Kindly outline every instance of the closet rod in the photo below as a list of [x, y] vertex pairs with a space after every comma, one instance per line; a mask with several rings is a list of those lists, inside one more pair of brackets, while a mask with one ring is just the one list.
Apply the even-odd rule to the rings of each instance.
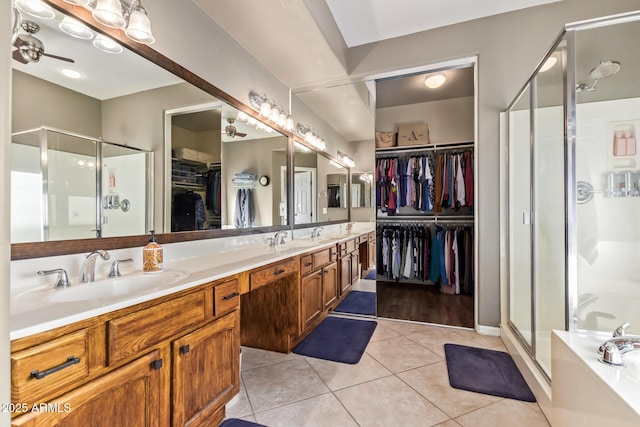
[[454, 150], [461, 149], [474, 148], [474, 143], [465, 143], [467, 144], [451, 145], [444, 145], [440, 146], [436, 145], [426, 147], [416, 148], [393, 147], [392, 149], [376, 149], [376, 158], [395, 157], [407, 153], [419, 153], [432, 151], [439, 150]]
[[455, 220], [464, 221], [473, 221], [475, 217], [472, 215], [459, 215], [454, 217], [448, 216], [436, 215], [410, 216], [406, 215], [403, 216], [379, 217], [375, 219], [380, 222], [384, 222], [393, 221], [397, 222], [402, 221], [457, 221]]

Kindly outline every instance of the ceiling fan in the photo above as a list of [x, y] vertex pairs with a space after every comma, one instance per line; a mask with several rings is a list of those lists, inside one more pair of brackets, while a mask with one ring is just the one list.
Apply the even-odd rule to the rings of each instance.
[[[16, 34], [13, 44], [16, 48], [13, 52], [12, 58], [20, 63], [27, 64], [31, 62], [38, 62], [42, 56], [45, 56], [64, 61], [74, 63], [73, 59], [51, 54], [45, 52], [44, 44], [37, 38], [32, 35], [36, 33], [41, 29], [37, 23], [28, 20], [24, 20], [19, 24], [27, 34], [17, 34], [17, 31], [13, 33]], [[14, 25], [14, 29], [18, 26]]]
[[248, 135], [245, 133], [239, 132], [238, 133], [236, 127], [232, 125], [235, 121], [235, 119], [230, 117], [226, 119], [229, 124], [225, 127], [224, 134], [226, 134], [228, 137], [233, 138], [237, 136], [240, 137], [244, 137]]

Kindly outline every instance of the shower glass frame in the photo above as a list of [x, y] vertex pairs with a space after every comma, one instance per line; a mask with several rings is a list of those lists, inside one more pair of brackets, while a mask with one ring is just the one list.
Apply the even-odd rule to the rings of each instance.
[[577, 105], [576, 84], [576, 34], [580, 31], [632, 22], [640, 21], [640, 15], [638, 11], [566, 25], [548, 52], [506, 110], [506, 121], [508, 145], [506, 154], [508, 177], [506, 181], [507, 207], [507, 227], [506, 241], [507, 253], [511, 254], [512, 244], [512, 209], [511, 192], [513, 183], [511, 165], [512, 148], [511, 131], [511, 114], [523, 95], [530, 90], [530, 135], [531, 163], [530, 192], [532, 205], [529, 213], [532, 218], [530, 223], [531, 231], [530, 251], [531, 255], [531, 295], [530, 302], [532, 332], [529, 341], [512, 320], [512, 294], [514, 285], [511, 280], [512, 262], [510, 255], [506, 267], [508, 280], [507, 293], [507, 325], [530, 356], [533, 362], [546, 379], [551, 382], [550, 373], [539, 362], [537, 353], [536, 332], [536, 307], [539, 303], [535, 269], [535, 234], [536, 220], [534, 215], [535, 209], [534, 166], [534, 146], [536, 138], [536, 80], [545, 61], [560, 48], [563, 52], [560, 64], [563, 68], [564, 160], [564, 280], [560, 281], [564, 289], [565, 298], [564, 329], [573, 332], [590, 332], [579, 327], [578, 287], [577, 202], [576, 144], [578, 131], [576, 119]]

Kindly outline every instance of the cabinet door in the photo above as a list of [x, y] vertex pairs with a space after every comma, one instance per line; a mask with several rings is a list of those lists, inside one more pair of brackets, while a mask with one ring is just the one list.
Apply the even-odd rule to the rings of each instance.
[[323, 274], [322, 281], [323, 309], [325, 310], [329, 309], [332, 304], [337, 300], [338, 296], [338, 290], [337, 286], [338, 278], [338, 272], [337, 263], [335, 262], [328, 265], [322, 269]]
[[320, 315], [323, 310], [322, 293], [322, 270], [318, 270], [301, 278], [301, 325], [302, 331], [306, 330], [309, 325]]
[[172, 384], [173, 395], [172, 426], [189, 426], [209, 425], [218, 410], [239, 392], [239, 374], [240, 332], [238, 311], [233, 311], [226, 316], [172, 342], [173, 364], [173, 373]]
[[168, 421], [168, 407], [169, 391], [165, 384], [163, 375], [169, 375], [169, 368], [161, 358], [159, 349], [154, 351], [47, 403], [38, 404], [37, 412], [32, 406], [29, 413], [12, 419], [12, 426], [85, 426], [98, 427], [129, 426], [156, 426], [165, 425]]
[[351, 286], [351, 257], [347, 255], [340, 260], [340, 296], [344, 295], [350, 290]]
[[359, 267], [360, 261], [359, 252], [355, 251], [351, 253], [351, 274], [352, 284], [354, 284], [359, 278]]

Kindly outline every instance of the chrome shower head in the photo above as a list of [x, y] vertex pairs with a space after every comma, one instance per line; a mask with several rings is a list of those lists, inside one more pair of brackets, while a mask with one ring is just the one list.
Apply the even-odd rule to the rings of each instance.
[[590, 78], [596, 80], [597, 80], [609, 77], [619, 72], [621, 68], [620, 62], [611, 60], [601, 61], [599, 65], [592, 69], [590, 73]]
[[620, 62], [612, 60], [607, 60], [605, 61], [601, 61], [600, 64], [593, 68], [588, 76], [594, 81], [590, 86], [584, 83], [578, 83], [576, 86], [576, 92], [591, 91], [595, 91], [598, 81], [601, 79], [607, 78], [619, 72], [621, 68]]

